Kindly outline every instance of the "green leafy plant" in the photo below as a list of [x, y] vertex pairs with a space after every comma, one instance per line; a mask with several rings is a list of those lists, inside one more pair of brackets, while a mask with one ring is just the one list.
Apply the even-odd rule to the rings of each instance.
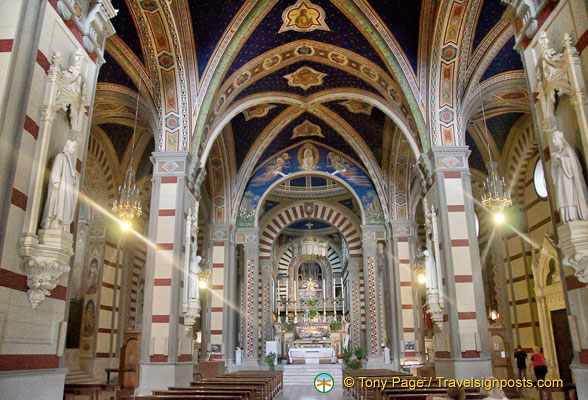
[[330, 329], [334, 331], [338, 331], [340, 330], [342, 326], [342, 322], [338, 321], [332, 321], [330, 324]]
[[293, 325], [289, 322], [285, 322], [284, 325], [284, 330], [288, 332], [291, 330], [292, 326]]
[[328, 332], [326, 332], [324, 336], [324, 337], [328, 339], [329, 337], [330, 339], [330, 333]]
[[307, 302], [309, 307], [312, 311], [315, 307], [316, 303], [316, 299], [308, 299], [309, 300]]
[[313, 308], [314, 309], [309, 310], [309, 319], [312, 320], [317, 317], [318, 313], [318, 311], [317, 310]]
[[302, 339], [301, 336], [297, 333], [295, 333], [294, 336], [294, 340], [300, 340]]
[[275, 366], [274, 365], [276, 358], [276, 353], [272, 352], [271, 352], [265, 357], [265, 361], [268, 366], [270, 370], [274, 370]]
[[358, 348], [353, 351], [345, 349], [343, 352], [343, 360], [347, 369], [357, 369], [361, 368], [362, 364], [361, 360], [363, 357], [363, 352], [361, 348]]

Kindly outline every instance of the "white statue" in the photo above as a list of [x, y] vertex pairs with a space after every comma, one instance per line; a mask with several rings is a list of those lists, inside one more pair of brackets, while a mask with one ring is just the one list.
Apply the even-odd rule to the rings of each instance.
[[431, 253], [428, 249], [424, 249], [423, 254], [425, 258], [425, 265], [426, 283], [426, 287], [427, 291], [432, 289], [436, 290], [438, 289], [437, 280], [437, 273], [435, 259]]
[[58, 154], [55, 158], [51, 172], [47, 199], [46, 201], [44, 214], [41, 225], [44, 230], [60, 230], [69, 231], [70, 225], [74, 219], [74, 214], [78, 197], [79, 181], [79, 175], [75, 167], [75, 160], [74, 156], [77, 150], [78, 142], [75, 140], [68, 139], [65, 144], [63, 152]]
[[562, 222], [565, 223], [576, 220], [588, 220], [587, 190], [581, 167], [580, 162], [576, 154], [564, 137], [562, 131], [555, 131], [552, 138], [552, 142], [554, 150], [552, 154], [553, 159], [552, 164], [552, 175], [557, 195], [557, 202]]

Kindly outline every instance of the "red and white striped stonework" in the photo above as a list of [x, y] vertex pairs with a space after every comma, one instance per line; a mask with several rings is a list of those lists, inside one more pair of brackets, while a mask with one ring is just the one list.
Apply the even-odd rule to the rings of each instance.
[[[410, 243], [408, 237], [399, 237], [396, 239], [397, 245], [400, 286], [400, 296], [402, 307], [402, 320], [403, 342], [416, 342], [415, 337], [415, 325], [412, 289], [413, 283], [413, 276], [410, 257]], [[404, 352], [403, 348], [404, 356], [409, 357], [416, 356], [414, 351]]]
[[179, 189], [178, 177], [170, 176], [161, 177], [158, 203], [157, 226], [155, 239], [156, 243], [154, 269], [153, 294], [151, 300], [151, 351], [150, 362], [168, 362], [168, 345], [170, 340], [170, 320], [171, 302], [173, 297], [172, 290], [172, 281], [174, 277], [175, 268], [174, 255], [175, 246], [174, 241], [175, 232], [183, 227], [177, 226], [176, 209], [178, 196], [182, 193]]
[[453, 282], [455, 286], [457, 315], [459, 326], [459, 332], [461, 347], [461, 356], [465, 358], [475, 358], [480, 356], [476, 343], [478, 335], [478, 324], [476, 312], [476, 301], [472, 273], [472, 261], [468, 236], [468, 229], [476, 229], [468, 225], [465, 208], [466, 196], [462, 181], [462, 173], [458, 171], [445, 171], [443, 175], [443, 183], [449, 233], [451, 257], [453, 261]]
[[[225, 247], [226, 243], [222, 241], [213, 242], [212, 255], [211, 291], [212, 295], [210, 298], [211, 308], [210, 333], [210, 341], [211, 345], [222, 345], [223, 341], [223, 313], [225, 290], [224, 274], [225, 270]], [[218, 359], [223, 358], [223, 354], [212, 354], [213, 358]], [[226, 349], [222, 349], [223, 353]]]
[[369, 315], [369, 324], [370, 328], [368, 333], [370, 338], [370, 355], [378, 355], [380, 351], [379, 334], [379, 324], [378, 317], [379, 313], [378, 308], [378, 290], [376, 282], [376, 273], [375, 260], [373, 256], [367, 256], [368, 292], [368, 301], [369, 307], [368, 311]]
[[260, 259], [269, 259], [274, 241], [283, 228], [298, 220], [309, 218], [320, 220], [331, 224], [342, 233], [349, 247], [351, 257], [358, 256], [362, 256], [360, 231], [357, 225], [340, 211], [327, 205], [316, 203], [312, 203], [312, 211], [305, 210], [305, 203], [297, 203], [282, 210], [268, 221], [264, 221], [262, 227], [259, 241], [260, 245]]

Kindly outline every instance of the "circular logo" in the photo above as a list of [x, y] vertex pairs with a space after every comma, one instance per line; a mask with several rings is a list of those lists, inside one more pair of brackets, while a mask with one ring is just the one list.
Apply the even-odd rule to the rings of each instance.
[[329, 374], [325, 373], [320, 373], [322, 374], [317, 375], [314, 380], [314, 386], [317, 391], [321, 393], [325, 393], [329, 392], [333, 389], [334, 385], [334, 381], [333, 377]]

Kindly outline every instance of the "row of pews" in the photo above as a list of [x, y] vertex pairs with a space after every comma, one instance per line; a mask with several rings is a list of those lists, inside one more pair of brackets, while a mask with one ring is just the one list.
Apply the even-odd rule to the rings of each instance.
[[[427, 377], [425, 378], [385, 369], [363, 369], [359, 370], [343, 370], [343, 382], [355, 382], [352, 386], [348, 387], [343, 384], [343, 389], [346, 395], [345, 397], [356, 400], [426, 400], [428, 396], [445, 396], [447, 393], [447, 388], [438, 386], [438, 382], [436, 379]], [[469, 388], [466, 391], [466, 399], [486, 399], [486, 394], [480, 393], [479, 389]], [[369, 379], [370, 381], [369, 385], [362, 384], [362, 379], [364, 383]], [[386, 384], [383, 389], [382, 381], [386, 380]]]
[[190, 387], [170, 387], [166, 390], [156, 390], [150, 395], [128, 395], [119, 397], [120, 400], [132, 400], [136, 399], [147, 400], [236, 400], [244, 399], [247, 400], [274, 400], [283, 389], [283, 375], [282, 371], [238, 371], [213, 378], [201, 379], [191, 382]]

